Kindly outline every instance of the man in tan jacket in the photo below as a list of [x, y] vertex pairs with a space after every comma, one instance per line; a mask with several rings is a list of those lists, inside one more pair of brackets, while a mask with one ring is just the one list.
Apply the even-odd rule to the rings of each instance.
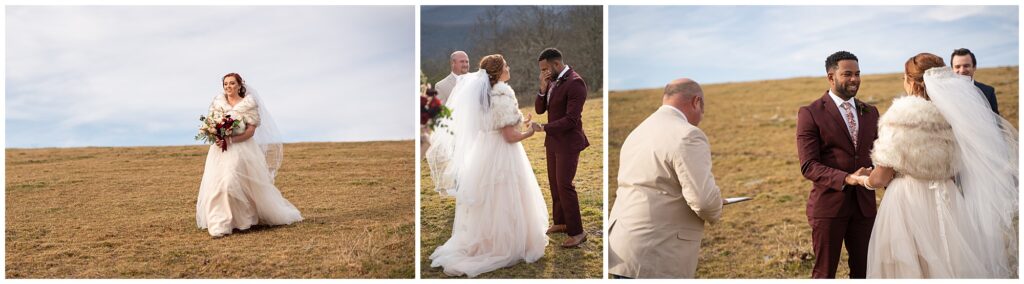
[[719, 220], [722, 212], [723, 200], [711, 171], [711, 154], [707, 137], [697, 126], [703, 115], [703, 91], [697, 82], [686, 78], [674, 80], [666, 86], [662, 106], [632, 131], [622, 144], [616, 198], [610, 214], [608, 239], [609, 245], [609, 273], [618, 278], [695, 278], [696, 269], [705, 222], [713, 224]]
[[455, 51], [450, 56], [450, 66], [451, 72], [448, 76], [437, 82], [434, 86], [438, 93], [437, 98], [441, 100], [441, 102], [447, 105], [451, 94], [457, 82], [459, 76], [463, 75], [469, 72], [469, 67], [470, 67], [468, 55], [463, 51]]

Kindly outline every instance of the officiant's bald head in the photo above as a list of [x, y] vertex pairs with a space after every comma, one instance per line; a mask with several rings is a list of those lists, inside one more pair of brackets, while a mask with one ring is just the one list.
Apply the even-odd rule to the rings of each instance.
[[663, 105], [668, 105], [674, 107], [682, 112], [687, 119], [692, 125], [697, 126], [700, 122], [702, 118], [704, 110], [704, 97], [703, 90], [697, 82], [688, 78], [682, 78], [671, 81], [667, 84], [664, 91], [663, 100]]
[[450, 60], [451, 72], [457, 75], [462, 75], [468, 73], [470, 67], [469, 60], [468, 56], [466, 52], [460, 50], [453, 52], [450, 56]]

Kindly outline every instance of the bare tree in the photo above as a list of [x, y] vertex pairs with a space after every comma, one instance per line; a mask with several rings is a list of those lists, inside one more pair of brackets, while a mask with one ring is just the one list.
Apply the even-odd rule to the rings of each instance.
[[510, 66], [512, 74], [511, 86], [517, 91], [521, 105], [531, 104], [538, 87], [539, 70], [537, 57], [542, 50], [549, 47], [557, 48], [563, 52], [563, 61], [569, 65], [587, 81], [589, 90], [598, 94], [603, 84], [603, 12], [601, 6], [495, 6], [487, 8], [478, 18], [470, 36], [471, 41], [475, 44], [473, 51], [477, 59], [489, 54], [499, 53], [504, 55]]

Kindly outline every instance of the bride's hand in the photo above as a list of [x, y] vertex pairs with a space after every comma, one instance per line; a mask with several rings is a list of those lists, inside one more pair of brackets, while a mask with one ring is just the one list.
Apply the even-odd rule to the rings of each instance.
[[532, 121], [532, 114], [530, 114], [528, 113], [525, 118], [524, 122], [523, 122], [525, 127], [526, 126], [527, 128], [531, 127]]
[[537, 132], [543, 132], [543, 127], [540, 123], [534, 122], [533, 122], [531, 126], [532, 129]]
[[230, 136], [226, 139], [219, 139], [216, 141], [216, 145], [223, 148], [224, 144], [232, 144], [232, 142]]
[[532, 137], [535, 133], [536, 132], [534, 128], [532, 127], [528, 127], [525, 133], [526, 138]]

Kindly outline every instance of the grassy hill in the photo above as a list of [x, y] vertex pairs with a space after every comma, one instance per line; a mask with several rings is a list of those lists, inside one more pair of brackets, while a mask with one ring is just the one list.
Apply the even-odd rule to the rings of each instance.
[[[812, 184], [802, 177], [795, 145], [796, 117], [798, 108], [820, 98], [829, 87], [825, 77], [806, 78], [704, 85], [706, 112], [700, 128], [708, 135], [712, 151], [713, 171], [724, 196], [754, 196], [754, 201], [726, 206], [721, 223], [707, 228], [701, 250], [698, 278], [808, 278], [813, 264], [810, 230], [805, 213], [806, 200]], [[609, 93], [609, 208], [614, 204], [620, 148], [627, 135], [661, 104], [662, 88], [614, 92]], [[983, 68], [977, 71], [976, 79], [996, 88], [1000, 111], [1003, 117], [1018, 127], [1018, 67]], [[884, 113], [894, 97], [902, 93], [902, 74], [864, 75], [857, 97], [876, 106]], [[838, 276], [848, 276], [845, 252]]]
[[305, 220], [291, 225], [272, 227], [260, 226], [217, 239], [195, 226], [195, 205], [208, 146], [41, 149], [6, 149], [6, 278], [414, 278], [414, 141], [393, 142], [330, 143], [302, 143], [285, 145], [285, 160], [275, 182], [284, 196], [300, 210]]
[[[567, 237], [563, 234], [552, 234], [544, 256], [535, 263], [522, 263], [480, 275], [478, 278], [601, 278], [603, 271], [603, 178], [602, 166], [603, 124], [603, 99], [589, 99], [585, 105], [583, 113], [584, 130], [591, 144], [581, 155], [575, 182], [579, 198], [584, 229], [589, 234], [588, 241], [578, 248], [572, 249], [564, 249], [559, 246]], [[421, 174], [421, 278], [437, 278], [446, 277], [440, 268], [431, 268], [429, 255], [450, 237], [455, 205], [454, 199], [440, 196], [434, 189], [429, 168], [424, 159], [420, 161]], [[544, 133], [539, 133], [523, 142], [523, 143], [539, 182], [550, 214], [551, 210], [550, 187], [548, 183], [544, 143]], [[546, 124], [547, 114], [538, 116], [531, 105], [520, 109], [525, 114], [534, 114], [534, 120]]]

